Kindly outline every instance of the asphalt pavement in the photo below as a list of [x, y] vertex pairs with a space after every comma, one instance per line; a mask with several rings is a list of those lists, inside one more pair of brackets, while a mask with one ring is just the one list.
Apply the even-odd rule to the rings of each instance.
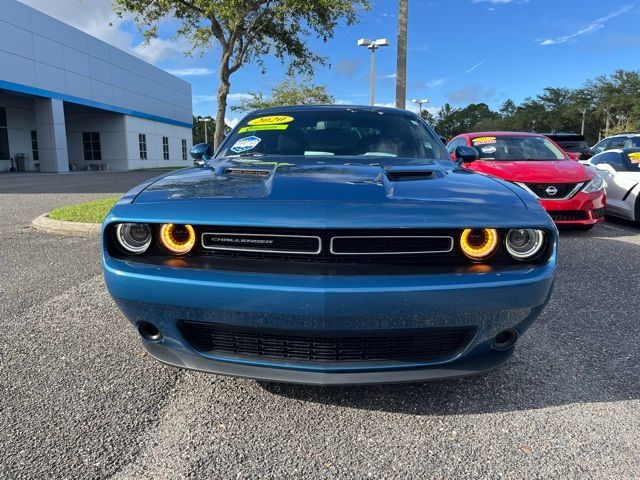
[[101, 275], [99, 238], [59, 236], [38, 232], [28, 227], [32, 219], [56, 206], [123, 192], [156, 172], [100, 172], [64, 175], [0, 175], [0, 478], [305, 478], [574, 478], [621, 479], [640, 478], [640, 228], [613, 221], [587, 232], [561, 232], [560, 262], [554, 297], [537, 324], [522, 338], [513, 359], [501, 369], [476, 377], [405, 385], [327, 388], [272, 384], [179, 370], [160, 364], [144, 354], [136, 334], [107, 294]]

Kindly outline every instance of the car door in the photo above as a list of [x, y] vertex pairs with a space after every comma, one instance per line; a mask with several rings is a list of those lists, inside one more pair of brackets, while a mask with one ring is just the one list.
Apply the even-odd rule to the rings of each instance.
[[626, 204], [627, 197], [625, 196], [631, 185], [625, 171], [626, 168], [623, 160], [621, 151], [607, 151], [593, 157], [591, 163], [596, 166], [598, 173], [607, 183], [606, 191], [607, 199], [607, 212], [613, 215], [622, 217], [629, 218], [629, 209]]
[[625, 151], [622, 155], [622, 160], [624, 164], [624, 171], [616, 174], [618, 184], [624, 192], [621, 198], [621, 208], [626, 212], [625, 217], [638, 221], [640, 221], [640, 218], [635, 218], [637, 201], [640, 194], [640, 148], [637, 148], [632, 151]]

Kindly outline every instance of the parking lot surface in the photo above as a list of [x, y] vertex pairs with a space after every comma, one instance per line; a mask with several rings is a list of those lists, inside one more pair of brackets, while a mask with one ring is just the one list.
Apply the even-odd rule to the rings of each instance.
[[136, 334], [108, 296], [101, 276], [99, 239], [50, 235], [30, 229], [31, 219], [57, 206], [122, 192], [158, 172], [51, 175], [0, 175], [0, 478], [409, 478], [640, 478], [640, 241], [640, 228], [611, 221], [588, 232], [561, 232], [558, 276], [553, 300], [537, 323], [522, 339], [513, 358], [501, 369], [476, 377], [405, 385], [329, 388], [271, 384], [174, 369], [145, 356]]

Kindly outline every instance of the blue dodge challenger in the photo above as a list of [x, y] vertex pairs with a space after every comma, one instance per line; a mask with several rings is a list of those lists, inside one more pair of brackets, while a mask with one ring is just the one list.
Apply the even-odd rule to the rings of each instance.
[[[251, 113], [234, 128], [214, 154], [208, 145], [198, 145], [191, 151], [198, 165], [150, 180], [122, 196], [103, 224], [103, 266], [108, 291], [140, 335], [144, 347], [156, 359], [178, 367], [273, 381], [321, 384], [353, 384], [414, 381], [473, 374], [495, 368], [509, 359], [519, 338], [543, 310], [551, 294], [556, 265], [557, 230], [533, 195], [513, 184], [469, 171], [451, 161], [440, 139], [422, 119], [410, 112], [379, 107], [308, 106], [268, 109]], [[456, 157], [470, 163], [478, 158], [475, 148], [459, 146]]]

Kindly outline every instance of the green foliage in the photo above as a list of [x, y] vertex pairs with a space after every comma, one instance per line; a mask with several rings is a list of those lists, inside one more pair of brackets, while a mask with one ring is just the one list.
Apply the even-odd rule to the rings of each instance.
[[435, 127], [438, 133], [449, 138], [464, 132], [495, 130], [548, 132], [555, 131], [568, 131], [581, 132], [584, 117], [584, 132], [590, 142], [595, 143], [600, 137], [626, 131], [640, 131], [640, 71], [630, 71], [620, 70], [609, 76], [602, 76], [586, 82], [584, 87], [575, 89], [547, 87], [538, 96], [526, 98], [519, 106], [509, 99], [504, 102], [498, 112], [493, 112], [484, 104], [472, 104], [462, 109], [456, 109], [447, 104], [443, 106], [436, 118]]
[[60, 207], [53, 210], [49, 213], [49, 217], [53, 219], [73, 222], [90, 223], [102, 223], [110, 210], [120, 197], [118, 195], [97, 200]]
[[[191, 46], [187, 54], [202, 53], [214, 46], [219, 47], [219, 79], [216, 120], [217, 125], [223, 125], [226, 111], [231, 75], [248, 63], [256, 63], [265, 70], [264, 57], [277, 58], [284, 62], [288, 59], [290, 72], [312, 74], [315, 64], [326, 64], [326, 59], [309, 49], [309, 39], [314, 36], [324, 41], [332, 37], [337, 27], [342, 23], [350, 25], [356, 22], [359, 10], [369, 8], [369, 0], [139, 0], [113, 0], [116, 13], [121, 16], [131, 12], [139, 29], [147, 41], [157, 37], [160, 24], [165, 20], [174, 19], [179, 21], [175, 36], [186, 38]], [[225, 134], [221, 128], [215, 132], [215, 145], [219, 144]]]
[[206, 140], [207, 138], [208, 142], [212, 142], [214, 137], [215, 129], [215, 120], [212, 119], [208, 122], [203, 122], [198, 120], [198, 117], [193, 116], [193, 144], [205, 143], [205, 127], [207, 131]]
[[271, 95], [266, 98], [262, 92], [250, 92], [251, 98], [241, 100], [239, 105], [231, 107], [231, 110], [245, 112], [263, 108], [282, 106], [298, 105], [331, 104], [335, 102], [334, 97], [329, 94], [324, 85], [313, 85], [308, 77], [299, 81], [294, 78], [284, 80], [272, 89]]

